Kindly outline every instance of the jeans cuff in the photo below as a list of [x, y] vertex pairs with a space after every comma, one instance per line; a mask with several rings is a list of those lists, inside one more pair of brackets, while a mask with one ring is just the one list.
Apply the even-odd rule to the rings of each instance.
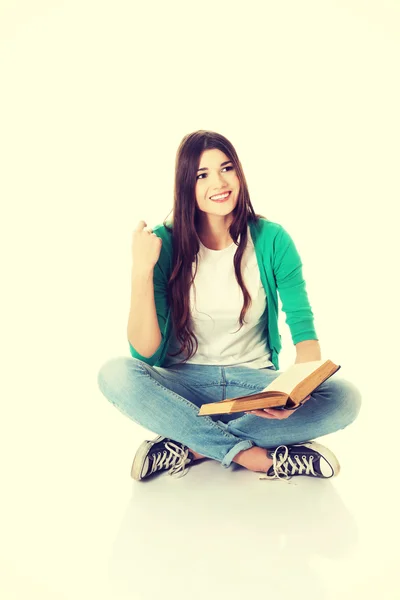
[[225, 456], [221, 463], [223, 467], [228, 468], [231, 464], [232, 460], [239, 452], [250, 448], [256, 444], [250, 440], [243, 440], [235, 445]]

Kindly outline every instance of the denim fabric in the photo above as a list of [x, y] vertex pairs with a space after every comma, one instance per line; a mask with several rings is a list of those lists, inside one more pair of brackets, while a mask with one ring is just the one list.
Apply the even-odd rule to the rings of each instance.
[[198, 416], [199, 407], [203, 404], [259, 392], [282, 373], [271, 367], [260, 369], [238, 366], [203, 365], [188, 363], [176, 365], [167, 368], [151, 366], [133, 357], [117, 357], [104, 362], [98, 373], [98, 385], [104, 396], [119, 410], [135, 422], [153, 432], [184, 444], [202, 455], [221, 462], [222, 466], [228, 468], [236, 454], [255, 445], [265, 448], [269, 448], [303, 442], [343, 429], [356, 419], [361, 405], [361, 395], [355, 385], [335, 374], [316, 389], [309, 400], [286, 419], [267, 419], [242, 412], [224, 415]]

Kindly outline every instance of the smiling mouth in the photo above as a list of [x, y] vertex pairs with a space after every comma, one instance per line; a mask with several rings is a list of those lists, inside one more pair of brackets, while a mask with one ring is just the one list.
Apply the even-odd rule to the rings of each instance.
[[231, 191], [227, 192], [229, 193], [223, 195], [221, 194], [219, 195], [215, 198], [211, 197], [210, 199], [214, 202], [221, 202], [225, 201], [230, 197]]

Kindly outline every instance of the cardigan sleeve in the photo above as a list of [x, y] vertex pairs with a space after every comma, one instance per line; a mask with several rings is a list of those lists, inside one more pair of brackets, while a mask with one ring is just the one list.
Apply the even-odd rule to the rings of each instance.
[[305, 282], [302, 271], [302, 263], [301, 258], [292, 238], [286, 230], [281, 226], [276, 236], [274, 243], [273, 268], [276, 285], [282, 304], [282, 309], [286, 316], [286, 322], [290, 329], [292, 340], [295, 345], [301, 341], [317, 339], [314, 323], [314, 315], [309, 301]]

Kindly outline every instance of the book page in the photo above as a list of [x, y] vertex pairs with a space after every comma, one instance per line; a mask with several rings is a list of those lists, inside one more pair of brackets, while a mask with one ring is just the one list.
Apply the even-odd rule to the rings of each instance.
[[311, 361], [303, 363], [293, 364], [281, 374], [265, 388], [261, 391], [280, 391], [289, 395], [296, 386], [299, 383], [319, 367], [327, 361], [325, 360], [320, 360], [316, 361]]

